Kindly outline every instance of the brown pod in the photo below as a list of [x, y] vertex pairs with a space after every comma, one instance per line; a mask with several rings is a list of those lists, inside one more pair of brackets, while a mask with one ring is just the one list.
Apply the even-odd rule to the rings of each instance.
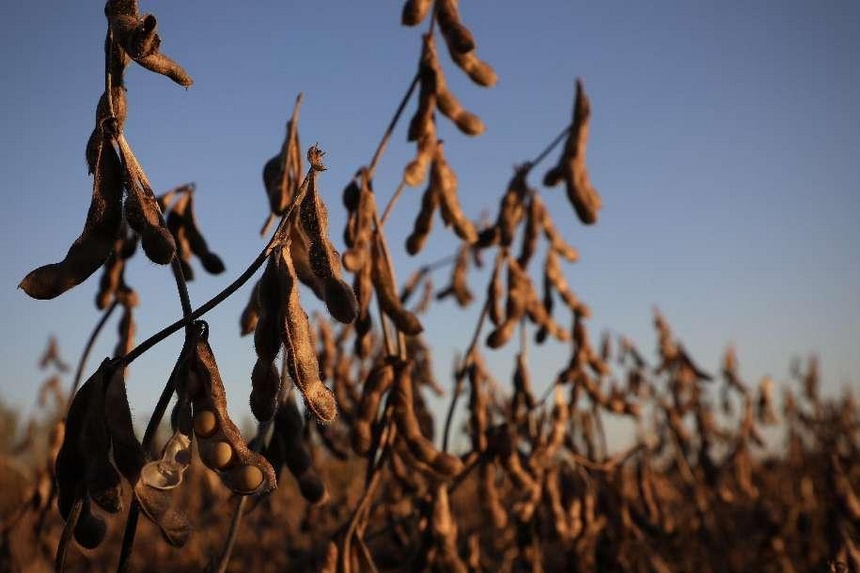
[[192, 529], [187, 517], [181, 510], [176, 509], [175, 489], [165, 490], [156, 488], [146, 484], [142, 478], [136, 484], [134, 488], [134, 495], [144, 515], [158, 526], [164, 540], [174, 547], [183, 547], [190, 536]]
[[110, 513], [116, 513], [122, 510], [122, 492], [120, 474], [111, 463], [110, 452], [110, 435], [105, 420], [104, 394], [106, 382], [107, 370], [101, 368], [102, 372], [96, 382], [97, 388], [89, 405], [83, 433], [78, 436], [78, 446], [86, 462], [85, 484], [88, 496], [102, 509]]
[[332, 317], [343, 323], [350, 323], [355, 319], [357, 312], [357, 302], [351, 288], [341, 278], [340, 257], [328, 238], [328, 220], [327, 209], [318, 192], [316, 182], [318, 170], [314, 169], [311, 174], [306, 195], [300, 206], [300, 220], [302, 227], [310, 242], [308, 251], [312, 271], [324, 284], [324, 299], [328, 310]]
[[323, 380], [334, 378], [335, 362], [339, 349], [335, 341], [331, 325], [328, 321], [319, 314], [315, 314], [315, 320], [317, 327], [319, 344], [318, 361], [320, 374]]
[[86, 549], [94, 549], [101, 545], [106, 536], [107, 530], [107, 526], [105, 520], [98, 516], [92, 513], [90, 499], [87, 495], [83, 500], [83, 507], [73, 532], [75, 541], [82, 547]]
[[407, 26], [416, 26], [425, 18], [432, 4], [432, 0], [406, 0], [403, 7], [401, 18], [402, 25]]
[[419, 77], [419, 86], [418, 105], [415, 113], [412, 117], [407, 132], [407, 141], [416, 141], [433, 130], [434, 114], [436, 107], [436, 95], [439, 78], [437, 74], [440, 70], [432, 34], [424, 34], [422, 37], [423, 41], [418, 73]]
[[70, 247], [63, 261], [42, 266], [30, 272], [18, 285], [32, 298], [43, 300], [53, 298], [83, 282], [103, 265], [110, 255], [113, 249], [122, 224], [122, 176], [119, 160], [109, 142], [103, 140], [100, 146], [94, 178], [92, 197], [84, 228], [81, 234]]
[[[558, 257], [555, 251], [549, 250], [547, 254], [544, 271], [545, 283], [545, 294], [546, 292], [547, 283], [553, 287], [560, 295], [565, 303], [571, 310], [575, 310], [580, 307], [580, 301], [570, 288], [562, 271]], [[548, 310], [551, 312], [551, 306]]]
[[585, 93], [581, 79], [577, 79], [572, 126], [568, 134], [563, 153], [557, 166], [549, 171], [544, 178], [544, 184], [548, 186], [555, 185], [563, 179], [565, 181], [567, 194], [581, 222], [588, 225], [596, 223], [597, 213], [603, 204], [600, 197], [590, 181], [586, 165], [586, 149], [589, 132], [590, 110], [590, 101]]
[[181, 66], [169, 57], [161, 53], [154, 53], [138, 58], [134, 58], [137, 63], [143, 67], [153, 72], [158, 73], [167, 77], [176, 83], [187, 88], [193, 84], [193, 80]]
[[164, 221], [157, 201], [147, 178], [122, 133], [116, 133], [115, 139], [120, 150], [123, 166], [123, 175], [126, 192], [125, 211], [126, 220], [131, 228], [140, 235], [143, 249], [149, 259], [156, 263], [165, 265], [171, 263], [176, 251], [176, 244]]
[[283, 161], [283, 151], [268, 160], [264, 165], [262, 175], [264, 187], [266, 191], [271, 213], [280, 216], [285, 212], [290, 202], [290, 192], [282, 186], [282, 182], [284, 174]]
[[359, 455], [365, 455], [370, 450], [372, 439], [372, 426], [376, 420], [383, 394], [390, 389], [394, 381], [394, 368], [392, 364], [386, 361], [375, 366], [368, 375], [363, 385], [363, 391], [352, 433], [352, 442], [353, 450]]
[[479, 494], [479, 498], [482, 503], [485, 512], [489, 515], [491, 523], [496, 530], [502, 530], [506, 528], [508, 524], [508, 514], [502, 502], [496, 483], [496, 463], [491, 460], [480, 462], [479, 469], [481, 487], [478, 488]]
[[[227, 413], [226, 395], [213, 353], [207, 341], [208, 333], [204, 323], [198, 322], [201, 331], [189, 366], [201, 388], [192, 397], [193, 414], [199, 425], [203, 411], [214, 413], [216, 430], [208, 436], [201, 434], [196, 436], [200, 447], [202, 459], [206, 465], [217, 472], [226, 486], [239, 495], [269, 491], [276, 486], [274, 470], [264, 457], [248, 448], [238, 429]], [[258, 475], [260, 479], [255, 487], [250, 487]], [[255, 470], [249, 470], [247, 466], [252, 466]]]
[[383, 253], [382, 238], [377, 230], [373, 235], [372, 250], [371, 278], [381, 307], [384, 313], [394, 322], [395, 326], [405, 334], [412, 336], [416, 335], [424, 330], [418, 318], [411, 312], [404, 308], [397, 293], [396, 284], [387, 260]]
[[57, 500], [59, 513], [63, 520], [68, 520], [74, 504], [84, 487], [87, 467], [87, 457], [80, 446], [86, 431], [87, 417], [93, 403], [99, 400], [98, 395], [101, 390], [104, 363], [79, 389], [69, 405], [63, 440], [56, 458], [54, 470], [57, 486]]
[[478, 363], [479, 357], [475, 352], [472, 364], [467, 369], [470, 385], [470, 394], [469, 409], [470, 413], [469, 428], [473, 451], [481, 453], [487, 449], [487, 440], [486, 436], [488, 425], [488, 401], [484, 385], [486, 377], [482, 364]]
[[460, 559], [457, 549], [457, 526], [451, 514], [448, 492], [448, 485], [438, 484], [433, 493], [433, 500], [431, 518], [431, 530], [434, 540], [437, 553], [435, 557], [437, 564], [441, 566], [443, 570], [453, 573], [469, 573], [465, 563]]
[[524, 469], [520, 460], [520, 454], [516, 446], [516, 437], [510, 427], [506, 426], [501, 428], [499, 432], [495, 435], [496, 441], [495, 447], [497, 452], [497, 458], [516, 488], [530, 495], [541, 487], [526, 469]]
[[490, 334], [487, 339], [487, 344], [492, 348], [498, 348], [504, 345], [509, 340], [515, 329], [516, 325], [525, 313], [530, 300], [531, 287], [529, 278], [513, 257], [507, 256], [507, 280], [508, 288], [505, 309], [505, 321]]
[[102, 142], [107, 137], [104, 127], [104, 122], [112, 118], [114, 129], [122, 130], [127, 117], [127, 100], [125, 88], [120, 84], [114, 83], [111, 91], [113, 111], [113, 115], [111, 115], [107, 96], [105, 91], [101, 96], [96, 109], [96, 125], [88, 140], [85, 154], [90, 175], [95, 172]]
[[391, 391], [394, 419], [398, 429], [409, 447], [409, 450], [417, 460], [426, 464], [439, 474], [447, 476], [453, 476], [460, 472], [463, 467], [462, 461], [458, 457], [436, 450], [432, 443], [422, 434], [414, 408], [414, 390], [411, 372], [413, 366], [412, 362], [403, 362], [396, 365], [395, 370], [395, 381]]
[[296, 274], [290, 258], [286, 252], [282, 250], [280, 266], [281, 281], [285, 292], [285, 298], [281, 336], [284, 343], [288, 370], [294, 383], [304, 397], [306, 405], [321, 422], [332, 422], [337, 414], [336, 402], [333, 394], [320, 380], [319, 367], [315, 351], [315, 344], [307, 315], [300, 304]]
[[431, 162], [437, 142], [435, 122], [431, 117], [423, 128], [423, 133], [417, 140], [417, 149], [415, 158], [404, 168], [403, 180], [406, 185], [413, 187], [420, 185], [426, 179], [427, 169]]
[[173, 238], [177, 248], [176, 256], [179, 261], [182, 271], [183, 276], [186, 281], [192, 281], [194, 277], [193, 269], [190, 264], [192, 254], [186, 229], [183, 220], [182, 212], [187, 204], [188, 196], [184, 194], [174, 205], [166, 217], [166, 225]]
[[258, 318], [254, 334], [254, 340], [256, 355], [260, 358], [270, 363], [274, 361], [280, 349], [281, 344], [280, 325], [284, 302], [284, 292], [279, 269], [281, 258], [277, 251], [273, 251], [269, 256], [267, 264], [255, 290], [257, 297]]
[[567, 329], [558, 324], [546, 310], [545, 305], [540, 301], [532, 290], [526, 311], [530, 321], [539, 326], [539, 332], [545, 332], [544, 339], [546, 335], [551, 335], [558, 340], [563, 342], [570, 340], [570, 335]]
[[354, 218], [354, 231], [350, 248], [343, 254], [343, 262], [346, 269], [354, 273], [368, 262], [369, 248], [374, 222], [377, 212], [374, 193], [369, 178], [369, 174], [365, 168], [361, 170], [361, 187], [357, 206]]
[[116, 250], [116, 246], [122, 242], [122, 239], [117, 239], [113, 253], [108, 258], [103, 267], [103, 271], [100, 279], [99, 290], [96, 296], [96, 306], [99, 310], [103, 310], [108, 307], [115, 298], [115, 294], [121, 282], [124, 268], [124, 261], [117, 256]]
[[465, 53], [474, 50], [476, 46], [474, 38], [470, 31], [462, 24], [459, 13], [457, 4], [457, 0], [438, 0], [436, 3], [436, 20], [445, 39], [449, 49], [453, 53]]
[[468, 287], [467, 278], [468, 267], [470, 255], [470, 248], [468, 244], [463, 244], [458, 251], [458, 257], [452, 270], [451, 285], [437, 294], [437, 299], [443, 299], [450, 295], [454, 295], [459, 306], [464, 307], [471, 303], [474, 297]]
[[263, 422], [273, 419], [277, 406], [277, 400], [281, 385], [281, 378], [275, 365], [271, 362], [258, 358], [253, 368], [251, 377], [252, 383], [252, 389], [250, 397], [250, 405], [252, 413], [258, 421]]
[[501, 253], [495, 259], [493, 271], [490, 282], [488, 285], [487, 300], [489, 318], [494, 325], [498, 327], [504, 322], [503, 309], [503, 303], [504, 289], [501, 278], [501, 272], [503, 260]]
[[406, 250], [411, 255], [415, 255], [422, 250], [425, 243], [432, 229], [433, 220], [433, 216], [439, 204], [439, 195], [438, 188], [431, 183], [426, 188], [423, 192], [421, 206], [414, 223], [412, 232], [406, 240]]
[[579, 258], [579, 254], [577, 249], [566, 242], [554, 224], [543, 202], [538, 195], [534, 195], [532, 200], [539, 213], [538, 217], [545, 236], [550, 243], [551, 249], [564, 258], [569, 262], [576, 262]]
[[110, 24], [116, 41], [125, 51], [128, 55], [135, 59], [156, 53], [160, 45], [160, 39], [157, 33], [157, 22], [155, 17], [149, 13], [141, 17], [136, 14], [114, 14], [110, 19]]
[[459, 238], [471, 245], [475, 243], [478, 238], [477, 231], [472, 221], [465, 216], [460, 206], [457, 194], [457, 180], [456, 175], [445, 159], [443, 146], [440, 141], [436, 146], [431, 167], [431, 184], [439, 188], [440, 212], [446, 225], [451, 225]]
[[526, 407], [530, 410], [535, 408], [537, 404], [535, 397], [532, 390], [531, 377], [525, 359], [522, 353], [517, 353], [515, 361], [515, 370], [513, 379], [515, 394], [521, 396], [525, 402]]
[[309, 241], [299, 225], [292, 225], [290, 231], [290, 236], [289, 249], [293, 264], [300, 282], [311, 289], [315, 296], [321, 301], [325, 301], [325, 290], [324, 283], [314, 274], [309, 257], [308, 246]]
[[296, 478], [300, 492], [305, 499], [313, 504], [319, 504], [326, 500], [328, 496], [325, 485], [318, 473], [314, 469], [310, 453], [303, 439], [303, 419], [298, 409], [294, 395], [291, 391], [279, 410], [275, 420], [275, 432], [278, 433], [284, 444], [284, 462], [292, 475]]
[[[422, 59], [422, 88], [432, 92], [432, 98], [430, 94], [419, 96], [427, 99], [419, 104], [419, 112], [430, 113], [437, 106], [444, 115], [454, 122], [460, 131], [467, 135], [474, 136], [480, 135], [485, 130], [485, 126], [478, 116], [464, 109], [462, 105], [447, 87], [443, 71], [439, 63], [433, 36], [428, 34], [424, 36], [424, 53]], [[417, 138], [423, 118], [418, 112], [413, 118], [413, 124], [409, 127], [416, 129], [411, 140]]]
[[498, 77], [492, 66], [478, 58], [474, 50], [463, 53], [451, 50], [449, 45], [449, 52], [453, 61], [467, 74], [474, 83], [484, 87], [492, 87], [497, 83]]
[[516, 168], [513, 176], [508, 185], [502, 201], [496, 224], [499, 232], [498, 239], [502, 246], [510, 246], [513, 242], [522, 219], [525, 213], [525, 200], [529, 193], [529, 189], [526, 180], [530, 167], [528, 163]]
[[187, 206], [182, 214], [183, 225], [191, 252], [200, 259], [202, 265], [207, 272], [211, 274], [219, 274], [225, 271], [225, 267], [220, 257], [210, 250], [200, 230], [193, 208], [193, 194], [187, 194]]
[[532, 194], [529, 203], [525, 227], [521, 245], [521, 249], [518, 261], [521, 267], [526, 268], [537, 249], [537, 245], [540, 229], [542, 226], [542, 213], [540, 212], [539, 203], [535, 200], [537, 196]]
[[260, 307], [258, 299], [258, 287], [259, 283], [255, 283], [250, 295], [249, 300], [242, 312], [240, 319], [240, 332], [241, 336], [245, 336], [255, 331], [259, 318]]
[[136, 328], [133, 316], [132, 308], [128, 307], [124, 307], [122, 316], [118, 324], [118, 328], [119, 339], [114, 350], [114, 357], [119, 358], [125, 356], [134, 347], [134, 339]]

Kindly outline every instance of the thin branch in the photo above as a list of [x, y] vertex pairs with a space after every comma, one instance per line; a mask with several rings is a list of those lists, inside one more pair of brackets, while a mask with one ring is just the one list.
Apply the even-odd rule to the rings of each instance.
[[407, 104], [419, 82], [420, 74], [417, 70], [408, 88], [403, 96], [380, 141], [368, 168], [368, 178], [372, 178], [374, 172], [392, 134]]
[[537, 157], [528, 163], [528, 169], [532, 168], [546, 158], [552, 150], [564, 140], [573, 127], [573, 123], [571, 123], [566, 127], [553, 139], [551, 143], [547, 145], [545, 149], [540, 152]]
[[80, 384], [85, 366], [98, 337], [111, 315], [119, 304], [115, 299], [108, 308], [104, 310], [103, 314], [91, 333], [78, 362], [74, 380], [69, 393], [67, 404], [70, 404]]
[[81, 514], [83, 506], [83, 497], [78, 497], [74, 503], [64, 526], [58, 545], [55, 561], [55, 572], [60, 573], [64, 572], [66, 554], [68, 547]]

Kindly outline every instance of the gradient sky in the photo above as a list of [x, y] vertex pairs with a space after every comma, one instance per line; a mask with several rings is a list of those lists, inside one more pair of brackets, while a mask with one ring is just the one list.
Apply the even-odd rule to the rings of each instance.
[[[565, 237], [580, 249], [582, 262], [565, 267], [569, 283], [592, 308], [591, 333], [627, 333], [651, 356], [656, 344], [651, 325], [652, 307], [659, 306], [698, 363], [715, 372], [727, 343], [736, 343], [743, 377], [753, 383], [766, 373], [785, 381], [792, 356], [819, 353], [826, 392], [833, 395], [858, 382], [860, 329], [860, 188], [860, 6], [855, 2], [664, 2], [462, 1], [461, 13], [478, 40], [479, 54], [496, 68], [501, 80], [492, 90], [475, 87], [442, 55], [448, 83], [461, 101], [488, 124], [484, 136], [466, 139], [443, 119], [439, 131], [460, 182], [460, 200], [470, 217], [495, 211], [514, 164], [534, 157], [570, 120], [574, 78], [583, 77], [593, 110], [588, 158], [591, 177], [605, 203], [597, 227], [580, 226], [560, 189], [541, 191]], [[224, 258], [228, 273], [211, 279], [201, 271], [189, 288], [196, 307], [242, 271], [263, 245], [257, 233], [268, 209], [259, 174], [264, 162], [277, 151], [297, 92], [306, 95], [299, 124], [303, 144], [318, 142], [327, 152], [328, 170], [320, 181], [330, 205], [334, 241], [340, 246], [343, 218], [339, 192], [357, 167], [367, 163], [417, 64], [421, 30], [399, 27], [400, 2], [170, 1], [140, 2], [158, 17], [163, 51], [183, 64], [196, 83], [187, 91], [134, 65], [127, 72], [129, 115], [125, 133], [158, 192], [187, 181], [196, 181], [198, 216], [212, 248]], [[6, 207], [0, 211], [0, 304], [6, 325], [0, 350], [2, 399], [29, 412], [42, 376], [35, 364], [49, 334], [56, 334], [67, 360], [75, 361], [99, 315], [93, 304], [97, 277], [53, 301], [32, 301], [15, 286], [31, 268], [61, 259], [82, 228], [91, 189], [83, 157], [103, 79], [104, 6], [101, 2], [20, 2], [6, 8], [6, 28], [0, 38], [0, 115], [4, 129], [0, 150]], [[248, 287], [209, 315], [213, 344], [237, 419], [246, 415], [253, 340], [238, 337], [238, 318], [248, 296]], [[126, 277], [143, 300], [137, 314], [139, 341], [176, 318], [180, 312], [169, 271], [136, 257]], [[387, 231], [401, 280], [419, 265], [454, 251], [456, 243], [437, 223], [430, 243], [417, 259], [409, 259], [402, 247], [420, 200], [420, 189], [413, 189], [398, 203]], [[479, 308], [462, 312], [448, 302], [437, 304], [424, 322], [444, 382], [453, 352], [467, 345]], [[133, 409], [145, 420], [182, 344], [175, 336], [133, 364], [128, 387]], [[399, 127], [374, 181], [381, 203], [387, 201], [414, 149]], [[533, 356], [537, 385], [544, 386], [567, 360], [567, 348], [550, 344]], [[504, 379], [512, 363], [511, 353], [487, 351], [492, 368]], [[90, 370], [114, 347], [113, 323], [97, 348]], [[486, 273], [471, 276], [473, 291], [483, 292]], [[303, 295], [308, 310], [319, 308], [308, 293]], [[437, 286], [448, 282], [444, 270], [435, 277]]]

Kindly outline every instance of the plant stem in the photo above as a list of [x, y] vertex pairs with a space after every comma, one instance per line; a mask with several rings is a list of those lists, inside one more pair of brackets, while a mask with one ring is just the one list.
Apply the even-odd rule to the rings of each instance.
[[55, 561], [55, 572], [62, 573], [64, 569], [67, 550], [83, 508], [83, 497], [78, 497], [74, 503], [64, 526], [58, 545]]
[[247, 501], [247, 496], [241, 496], [238, 502], [232, 518], [228, 535], [221, 555], [219, 559], [219, 563], [216, 569], [217, 573], [224, 573], [226, 572], [230, 557], [237, 538], [242, 515]]
[[97, 338], [111, 315], [118, 306], [118, 302], [114, 300], [109, 307], [105, 309], [100, 319], [91, 333], [78, 362], [74, 380], [70, 390], [67, 404], [70, 404], [80, 384], [85, 366], [91, 353]]
[[419, 82], [420, 74], [417, 70], [410, 84], [400, 102], [397, 109], [392, 117], [376, 150], [368, 168], [368, 179], [372, 178], [374, 172], [392, 134], [407, 104]]
[[545, 149], [540, 152], [537, 157], [528, 163], [529, 169], [530, 169], [546, 158], [553, 149], [565, 139], [570, 131], [573, 127], [573, 123], [571, 123], [566, 127], [547, 145]]

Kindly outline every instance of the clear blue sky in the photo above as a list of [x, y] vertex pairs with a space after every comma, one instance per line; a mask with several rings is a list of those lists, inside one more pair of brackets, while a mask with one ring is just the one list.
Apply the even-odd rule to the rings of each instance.
[[[826, 393], [856, 382], [860, 366], [860, 229], [860, 9], [856, 2], [660, 2], [539, 2], [463, 0], [460, 12], [477, 37], [480, 55], [495, 66], [501, 81], [491, 90], [474, 87], [447, 61], [443, 64], [453, 90], [489, 127], [482, 137], [468, 140], [443, 121], [440, 129], [460, 182], [460, 199], [470, 217], [494, 210], [515, 163], [531, 158], [569, 121], [575, 76], [582, 76], [593, 103], [589, 168], [605, 204], [596, 228], [579, 226], [560, 189], [543, 192], [558, 225], [582, 253], [582, 262], [565, 268], [571, 285], [595, 312], [590, 327], [595, 337], [605, 329], [631, 336], [650, 355], [655, 348], [650, 309], [658, 304], [700, 364], [715, 371], [726, 344], [737, 343], [742, 373], [751, 383], [768, 373], [784, 381], [792, 355], [821, 354]], [[318, 142], [328, 153], [323, 188], [330, 199], [334, 240], [341, 241], [340, 190], [357, 167], [367, 162], [416, 65], [421, 31], [399, 26], [400, 2], [234, 2], [170, 0], [140, 3], [158, 16], [163, 50], [183, 64], [196, 82], [188, 91], [135, 66], [127, 74], [129, 113], [126, 135], [158, 191], [189, 181], [197, 182], [199, 219], [213, 249], [224, 258], [229, 272], [217, 278], [200, 275], [190, 288], [196, 306], [241, 272], [263, 245], [257, 232], [268, 208], [259, 178], [263, 163], [278, 150], [296, 93], [306, 94], [300, 124], [303, 144]], [[60, 259], [82, 228], [91, 188], [83, 157], [103, 79], [103, 2], [21, 2], [7, 8], [0, 50], [2, 136], [0, 154], [6, 207], [0, 211], [0, 303], [5, 324], [0, 351], [2, 398], [23, 409], [32, 407], [40, 378], [35, 364], [49, 333], [57, 334], [67, 360], [75, 360], [99, 315], [93, 304], [97, 277], [52, 302], [32, 301], [15, 287], [31, 268]], [[238, 319], [248, 288], [210, 314], [212, 341], [237, 418], [246, 414], [253, 341], [238, 336]], [[141, 294], [137, 334], [141, 340], [180, 314], [169, 271], [136, 258], [127, 279]], [[141, 417], [151, 409], [181, 343], [174, 337], [133, 365], [129, 396]], [[416, 266], [452, 251], [456, 243], [437, 229], [428, 248], [413, 261], [401, 250], [421, 195], [412, 189], [397, 207], [388, 230], [401, 280]], [[466, 344], [479, 309], [463, 314], [444, 302], [424, 321], [444, 379], [452, 352]], [[385, 202], [413, 151], [400, 127], [380, 167], [375, 188]], [[567, 360], [566, 348], [551, 346], [535, 355], [536, 377], [544, 384]], [[111, 325], [91, 364], [113, 349], [115, 328]], [[504, 378], [511, 356], [491, 353], [491, 365]], [[485, 274], [472, 276], [473, 290], [484, 289]]]

